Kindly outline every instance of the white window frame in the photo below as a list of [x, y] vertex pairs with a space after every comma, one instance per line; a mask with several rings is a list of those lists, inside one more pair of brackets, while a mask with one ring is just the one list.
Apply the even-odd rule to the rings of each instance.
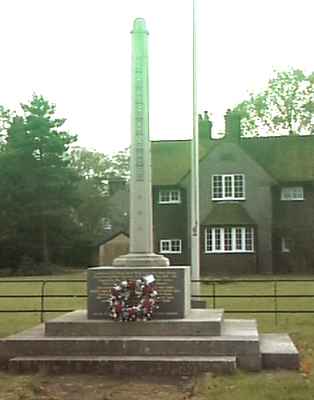
[[159, 192], [159, 204], [177, 204], [181, 203], [181, 190], [179, 189], [160, 189]]
[[[180, 239], [162, 239], [164, 240], [160, 240], [160, 253], [169, 254], [181, 254], [182, 252], [182, 240]], [[167, 244], [168, 250], [165, 250], [163, 246]], [[178, 250], [174, 250], [174, 248], [178, 248]]]
[[282, 187], [281, 190], [281, 201], [303, 201], [304, 199], [304, 188], [301, 186], [293, 186], [289, 187]]
[[[214, 174], [216, 175], [212, 175], [211, 189], [212, 197], [213, 202], [214, 201], [229, 200], [245, 200], [245, 194], [246, 190], [245, 183], [245, 175], [243, 174]], [[215, 195], [214, 188], [214, 183], [215, 177], [221, 177], [222, 193], [221, 197]], [[236, 196], [235, 189], [235, 183], [236, 177], [238, 177], [241, 176], [242, 178], [242, 189], [243, 195], [241, 196]], [[226, 195], [227, 181], [231, 179], [231, 195]]]
[[[230, 227], [225, 227], [211, 226], [205, 228], [205, 253], [217, 254], [228, 253], [255, 253], [254, 242], [255, 236], [253, 227], [234, 226]], [[225, 250], [227, 238], [230, 234], [231, 231], [231, 240], [227, 244], [231, 244], [230, 249]], [[239, 236], [240, 231], [240, 237], [241, 249], [238, 245], [239, 241], [237, 243], [237, 235]], [[248, 237], [251, 244], [252, 245], [247, 247]], [[210, 242], [211, 244], [211, 249], [210, 246]], [[217, 243], [218, 237], [219, 239]]]

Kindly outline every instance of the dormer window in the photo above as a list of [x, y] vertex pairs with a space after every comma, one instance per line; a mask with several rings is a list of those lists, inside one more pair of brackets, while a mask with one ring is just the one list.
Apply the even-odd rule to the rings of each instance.
[[245, 176], [242, 174], [226, 174], [222, 175], [212, 175], [212, 200], [245, 200]]
[[176, 204], [181, 203], [181, 194], [180, 190], [172, 189], [168, 190], [164, 189], [159, 191], [159, 203], [162, 204]]
[[283, 187], [281, 190], [281, 200], [284, 201], [299, 201], [304, 200], [304, 192], [303, 187], [299, 186], [295, 186], [297, 187]]

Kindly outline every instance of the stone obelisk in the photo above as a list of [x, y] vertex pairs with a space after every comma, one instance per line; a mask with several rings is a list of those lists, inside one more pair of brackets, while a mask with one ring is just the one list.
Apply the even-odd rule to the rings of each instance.
[[151, 150], [149, 134], [149, 86], [148, 63], [148, 32], [146, 28], [145, 20], [141, 18], [134, 19], [132, 34], [132, 100], [131, 123], [131, 142], [130, 167], [131, 171], [130, 184], [130, 245], [129, 254], [118, 257], [113, 262], [113, 266], [140, 267], [164, 267], [169, 265], [169, 260], [161, 255], [153, 254], [152, 196], [151, 173]]

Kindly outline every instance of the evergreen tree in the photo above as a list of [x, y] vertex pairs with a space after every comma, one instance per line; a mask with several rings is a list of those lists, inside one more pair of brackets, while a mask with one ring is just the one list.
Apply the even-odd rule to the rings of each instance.
[[21, 255], [26, 254], [36, 257], [38, 261], [49, 263], [51, 244], [62, 243], [72, 222], [73, 209], [78, 203], [77, 188], [78, 178], [77, 174], [69, 164], [69, 147], [77, 138], [62, 129], [62, 125], [66, 120], [55, 118], [55, 105], [51, 104], [41, 96], [34, 95], [30, 103], [21, 105], [23, 111], [22, 115], [16, 115], [10, 118], [7, 114], [2, 116], [2, 124], [8, 125], [3, 136], [4, 141], [0, 155], [0, 204], [2, 212], [0, 218], [0, 241], [11, 246], [15, 245]]

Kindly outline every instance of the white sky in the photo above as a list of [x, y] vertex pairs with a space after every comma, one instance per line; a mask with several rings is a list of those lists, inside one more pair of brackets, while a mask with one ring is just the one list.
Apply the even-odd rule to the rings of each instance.
[[[192, 0], [0, 0], [1, 73], [0, 78], [0, 104], [16, 110], [20, 102], [29, 101], [33, 92], [41, 94], [57, 105], [58, 115], [67, 118], [67, 129], [79, 135], [79, 144], [108, 154], [130, 145], [130, 80], [131, 28], [134, 17], [145, 17], [150, 35], [149, 40], [150, 62], [150, 130], [152, 139], [171, 139], [192, 137]], [[224, 112], [246, 98], [249, 92], [260, 90], [271, 76], [273, 69], [285, 69], [290, 66], [304, 69], [308, 72], [314, 71], [313, 45], [314, 41], [314, 0], [198, 0], [199, 21], [198, 26], [198, 111], [208, 110], [213, 116], [215, 132], [222, 129]]]

